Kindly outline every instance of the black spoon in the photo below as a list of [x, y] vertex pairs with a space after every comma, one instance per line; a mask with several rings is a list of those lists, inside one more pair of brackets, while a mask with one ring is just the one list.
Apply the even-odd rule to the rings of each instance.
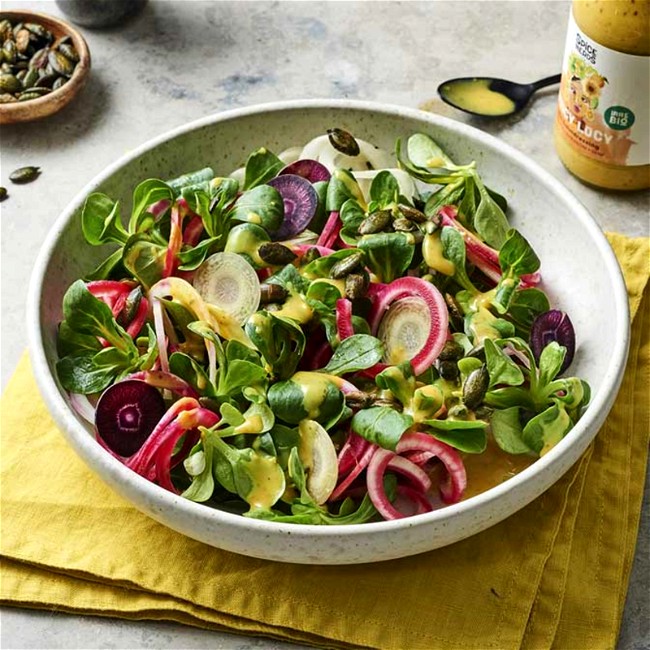
[[442, 100], [456, 108], [471, 114], [483, 117], [503, 117], [513, 115], [525, 108], [533, 94], [540, 89], [560, 82], [562, 76], [558, 74], [529, 84], [522, 84], [502, 79], [487, 77], [469, 77], [452, 79], [441, 83], [437, 90]]

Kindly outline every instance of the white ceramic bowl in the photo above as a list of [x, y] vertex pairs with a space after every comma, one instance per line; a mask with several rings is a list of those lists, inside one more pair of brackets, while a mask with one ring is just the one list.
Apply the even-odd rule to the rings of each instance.
[[[295, 563], [341, 564], [371, 562], [416, 554], [461, 540], [508, 517], [544, 492], [575, 463], [599, 430], [614, 400], [621, 380], [628, 349], [629, 323], [627, 296], [618, 263], [600, 229], [579, 201], [562, 185], [525, 156], [490, 135], [451, 120], [407, 108], [352, 101], [317, 100], [275, 103], [216, 114], [165, 134], [123, 157], [92, 181], [69, 205], [51, 230], [34, 269], [30, 287], [28, 322], [31, 356], [38, 385], [55, 420], [72, 447], [101, 478], [144, 513], [179, 532], [213, 546], [256, 557]], [[106, 252], [85, 245], [80, 228], [80, 211], [87, 193], [101, 190], [128, 206], [135, 182], [150, 177], [168, 178], [207, 165], [223, 176], [241, 164], [249, 152], [263, 145], [275, 151], [306, 141], [336, 125], [392, 151], [396, 138], [420, 131], [429, 133], [459, 162], [477, 161], [484, 180], [509, 198], [511, 221], [529, 240], [541, 258], [544, 284], [554, 306], [569, 312], [576, 330], [578, 345], [571, 372], [590, 381], [593, 400], [575, 428], [543, 458], [506, 482], [475, 497], [434, 512], [400, 520], [335, 527], [289, 525], [244, 518], [183, 499], [147, 481], [118, 462], [96, 443], [89, 428], [78, 418], [54, 375], [56, 326], [61, 319], [61, 298], [69, 285], [98, 263]]]

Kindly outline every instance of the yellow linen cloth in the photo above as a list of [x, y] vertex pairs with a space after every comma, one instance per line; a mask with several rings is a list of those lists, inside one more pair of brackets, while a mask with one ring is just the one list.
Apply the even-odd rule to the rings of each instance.
[[9, 605], [134, 619], [169, 620], [206, 628], [272, 637], [320, 646], [412, 649], [563, 648], [582, 649], [613, 648], [616, 642], [637, 535], [649, 441], [650, 298], [644, 291], [649, 273], [648, 240], [608, 236], [623, 268], [634, 318], [629, 359], [621, 391], [603, 429], [578, 463], [541, 497], [500, 524], [457, 544], [413, 557], [376, 564], [335, 567], [293, 565], [253, 559], [208, 547], [152, 521], [110, 490], [79, 459], [58, 432], [40, 398], [27, 356], [22, 359], [2, 398], [1, 477], [0, 601]]

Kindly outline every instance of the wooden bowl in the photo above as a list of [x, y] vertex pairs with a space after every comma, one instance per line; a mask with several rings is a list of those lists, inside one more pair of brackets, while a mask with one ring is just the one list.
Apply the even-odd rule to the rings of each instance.
[[52, 33], [56, 41], [65, 36], [69, 36], [80, 58], [71, 77], [63, 86], [39, 98], [25, 101], [5, 104], [0, 104], [0, 124], [8, 124], [33, 121], [46, 117], [55, 113], [71, 102], [86, 82], [90, 70], [91, 62], [90, 52], [87, 44], [80, 32], [66, 22], [58, 18], [41, 13], [26, 11], [0, 11], [0, 19], [9, 19], [12, 23], [21, 22], [31, 22], [41, 24]]

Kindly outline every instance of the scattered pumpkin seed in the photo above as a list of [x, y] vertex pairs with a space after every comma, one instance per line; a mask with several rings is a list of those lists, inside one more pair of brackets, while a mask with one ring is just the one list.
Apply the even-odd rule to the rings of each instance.
[[405, 204], [398, 204], [398, 209], [402, 216], [407, 219], [416, 223], [423, 223], [427, 221], [426, 215], [421, 211], [415, 208]]
[[489, 384], [489, 373], [485, 365], [480, 366], [468, 375], [463, 385], [462, 394], [462, 400], [466, 407], [472, 410], [480, 405], [487, 391]]
[[43, 26], [37, 23], [25, 23], [24, 28], [33, 34], [38, 37], [47, 40], [49, 43], [52, 39], [52, 34]]
[[361, 222], [358, 228], [358, 233], [362, 235], [373, 234], [384, 230], [391, 220], [391, 210], [381, 210], [372, 213]]
[[442, 378], [448, 381], [455, 381], [459, 376], [459, 371], [457, 363], [454, 361], [448, 360], [446, 361], [441, 361], [439, 364], [439, 372]]
[[394, 231], [405, 232], [413, 232], [418, 228], [416, 224], [412, 221], [403, 217], [401, 217], [394, 220], [393, 225]]
[[283, 302], [288, 297], [288, 292], [285, 288], [278, 284], [272, 283], [264, 283], [260, 285], [260, 300], [261, 304], [265, 304]]
[[15, 170], [10, 174], [9, 178], [13, 183], [22, 184], [31, 182], [37, 178], [40, 173], [40, 168], [35, 166], [25, 166]]
[[464, 349], [460, 344], [452, 340], [448, 340], [445, 344], [438, 357], [442, 361], [453, 361], [455, 362], [461, 359], [464, 355]]
[[354, 137], [348, 132], [339, 128], [327, 129], [329, 141], [334, 148], [344, 154], [353, 157], [358, 156], [360, 152], [360, 149], [358, 144]]
[[8, 196], [8, 193], [6, 188], [4, 187], [0, 187], [0, 202], [5, 200]]
[[297, 255], [287, 247], [277, 242], [269, 242], [261, 245], [258, 250], [259, 257], [265, 262], [271, 265], [285, 265], [290, 263], [296, 259]]
[[366, 296], [369, 286], [369, 276], [367, 272], [362, 273], [352, 273], [346, 276], [345, 281], [345, 296], [350, 300], [356, 300]]
[[363, 251], [358, 251], [337, 262], [330, 268], [330, 278], [335, 279], [341, 279], [354, 272], [361, 269], [364, 258], [364, 254]]

